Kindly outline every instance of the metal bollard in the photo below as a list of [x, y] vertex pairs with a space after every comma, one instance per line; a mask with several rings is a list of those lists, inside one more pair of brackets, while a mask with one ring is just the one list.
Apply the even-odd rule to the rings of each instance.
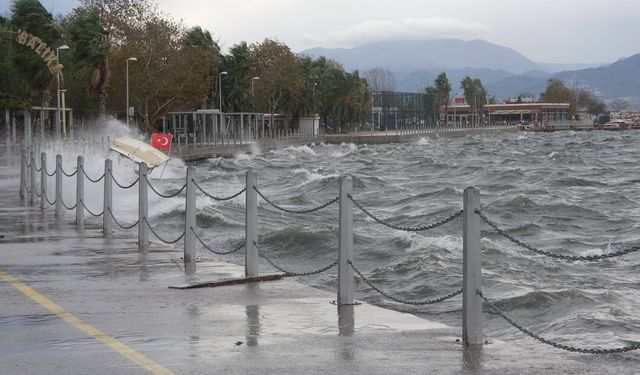
[[148, 173], [148, 168], [145, 162], [140, 162], [139, 164], [139, 199], [138, 238], [139, 252], [144, 252], [148, 249], [149, 239], [148, 227], [145, 222], [148, 218], [148, 190], [146, 177]]
[[103, 200], [103, 236], [108, 239], [110, 239], [112, 235], [113, 220], [111, 216], [112, 204], [112, 192], [113, 188], [112, 175], [112, 162], [110, 159], [106, 159], [105, 162]]
[[195, 167], [191, 166], [187, 167], [186, 180], [186, 190], [185, 213], [185, 227], [184, 250], [184, 265], [186, 274], [194, 274], [196, 271], [196, 263], [195, 234], [194, 232], [196, 228], [196, 192], [194, 180], [195, 180]]
[[42, 151], [41, 156], [41, 164], [40, 179], [41, 183], [40, 190], [41, 193], [40, 208], [44, 209], [48, 207], [48, 203], [46, 199], [47, 174], [46, 173], [46, 153]]
[[482, 300], [475, 290], [481, 290], [481, 259], [480, 226], [480, 218], [474, 211], [480, 207], [480, 195], [479, 190], [474, 187], [468, 187], [464, 192], [463, 237], [463, 318], [462, 327], [463, 343], [466, 345], [483, 345], [482, 320]]
[[256, 245], [258, 239], [257, 234], [257, 192], [254, 188], [254, 185], [257, 189], [257, 173], [254, 171], [246, 171], [246, 189], [245, 193], [246, 203], [245, 228], [245, 276], [246, 278], [259, 276], [259, 270], [258, 253]]
[[30, 188], [30, 203], [32, 206], [35, 205], [36, 201], [36, 178], [35, 157], [35, 153], [32, 149], [29, 154], [30, 162], [29, 174]]
[[84, 175], [83, 171], [84, 165], [84, 161], [82, 156], [77, 156], [77, 170], [76, 175], [77, 179], [76, 186], [76, 230], [80, 233], [84, 233], [84, 208], [83, 204], [84, 200]]
[[62, 223], [62, 180], [63, 175], [62, 170], [62, 155], [58, 154], [56, 156], [56, 166], [55, 179], [56, 177], [55, 210], [56, 222], [59, 227]]
[[353, 220], [352, 203], [348, 195], [351, 195], [353, 190], [352, 178], [348, 175], [342, 175], [339, 180], [340, 187], [339, 216], [339, 230], [340, 234], [339, 241], [338, 283], [337, 305], [349, 305], [354, 304], [354, 289], [353, 270], [348, 262], [352, 260], [353, 256]]
[[20, 178], [20, 189], [19, 187], [20, 196], [21, 200], [25, 200], [27, 196], [26, 187], [26, 172], [27, 174], [26, 168], [27, 164], [26, 159], [26, 150], [22, 147], [21, 156]]

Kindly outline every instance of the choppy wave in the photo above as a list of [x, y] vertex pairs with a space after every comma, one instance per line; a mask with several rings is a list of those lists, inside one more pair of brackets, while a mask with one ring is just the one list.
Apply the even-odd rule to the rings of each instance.
[[[376, 145], [311, 145], [270, 151], [259, 155], [241, 155], [231, 159], [214, 158], [195, 163], [204, 188], [216, 192], [232, 194], [243, 187], [245, 170], [257, 169], [260, 190], [284, 206], [307, 208], [338, 196], [338, 176], [347, 173], [353, 176], [354, 197], [379, 217], [404, 226], [417, 226], [436, 221], [462, 208], [463, 189], [473, 185], [480, 188], [482, 211], [513, 235], [542, 249], [577, 255], [598, 255], [638, 244], [638, 215], [640, 204], [640, 163], [636, 162], [640, 132], [629, 131], [624, 134], [602, 132], [515, 133], [476, 135], [457, 138], [426, 138], [410, 144]], [[599, 263], [563, 262], [539, 256], [506, 240], [488, 227], [483, 225], [483, 286], [486, 294], [525, 325], [604, 344], [616, 343], [615, 338], [602, 338], [601, 329], [622, 332], [640, 325], [630, 314], [640, 309], [638, 296], [638, 253]], [[462, 219], [427, 232], [405, 233], [380, 225], [354, 207], [355, 257], [360, 268], [383, 290], [403, 298], [419, 300], [447, 294], [462, 286]], [[259, 245], [278, 259], [278, 263], [289, 269], [312, 269], [335, 260], [338, 243], [337, 204], [307, 215], [283, 214], [259, 199]], [[244, 238], [244, 195], [231, 202], [221, 203], [199, 198], [198, 225], [206, 240], [222, 247]], [[358, 284], [358, 297], [388, 307], [423, 314], [458, 325], [461, 305], [459, 297], [424, 310], [387, 301], [365, 285]], [[158, 201], [154, 213], [173, 223], [177, 232], [183, 224], [181, 200]], [[184, 164], [177, 162], [164, 173], [170, 180], [163, 188], [176, 189], [184, 172]], [[319, 288], [335, 288], [335, 280], [328, 274], [301, 280]], [[515, 335], [498, 319], [489, 319], [489, 329], [498, 337]], [[135, 216], [135, 201], [124, 194], [119, 207]], [[135, 178], [126, 171], [120, 178]]]

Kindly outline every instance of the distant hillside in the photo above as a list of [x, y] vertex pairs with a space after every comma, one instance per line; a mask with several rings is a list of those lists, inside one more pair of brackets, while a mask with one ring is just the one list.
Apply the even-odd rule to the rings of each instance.
[[460, 82], [466, 75], [481, 79], [490, 94], [499, 98], [512, 97], [524, 92], [531, 93], [536, 96], [545, 90], [548, 79], [555, 78], [564, 81], [567, 86], [589, 88], [605, 99], [624, 97], [640, 100], [640, 54], [623, 59], [609, 65], [583, 68], [590, 64], [551, 64], [534, 62], [512, 49], [480, 40], [465, 41], [454, 39], [441, 39], [437, 40], [385, 42], [369, 44], [349, 49], [335, 49], [313, 48], [300, 53], [315, 57], [324, 56], [340, 63], [348, 70], [359, 70], [363, 73], [371, 68], [381, 68], [391, 71], [394, 75], [398, 91], [419, 92], [432, 83], [437, 75], [443, 71], [447, 73], [454, 94], [460, 91]]
[[640, 98], [640, 53], [628, 58], [622, 59], [612, 64], [595, 68], [561, 72], [550, 76], [539, 75], [533, 76], [528, 74], [510, 77], [485, 85], [489, 92], [499, 98], [514, 96], [525, 91], [537, 95], [544, 91], [549, 78], [562, 80], [568, 87], [577, 87], [590, 89], [603, 99], [607, 99], [623, 97], [634, 98]]
[[542, 69], [541, 65], [534, 62], [512, 49], [480, 40], [465, 41], [454, 39], [440, 39], [436, 40], [384, 42], [369, 44], [349, 49], [335, 49], [315, 48], [302, 51], [301, 54], [317, 57], [323, 56], [337, 61], [349, 70], [366, 70], [376, 67], [381, 67], [391, 70], [398, 68], [408, 68], [428, 70], [437, 69], [444, 70], [470, 68], [487, 68], [506, 71], [517, 74], [536, 69]]
[[589, 88], [595, 91], [603, 98], [630, 97], [640, 97], [640, 53], [627, 58], [619, 60], [612, 64], [600, 67], [574, 71], [560, 72], [553, 77], [563, 80], [566, 84]]

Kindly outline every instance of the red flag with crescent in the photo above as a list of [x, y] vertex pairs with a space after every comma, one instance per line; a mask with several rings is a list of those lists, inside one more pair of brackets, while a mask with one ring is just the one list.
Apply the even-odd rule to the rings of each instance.
[[160, 150], [165, 150], [167, 151], [171, 149], [172, 138], [172, 134], [168, 133], [153, 133], [151, 139], [151, 145], [156, 148]]

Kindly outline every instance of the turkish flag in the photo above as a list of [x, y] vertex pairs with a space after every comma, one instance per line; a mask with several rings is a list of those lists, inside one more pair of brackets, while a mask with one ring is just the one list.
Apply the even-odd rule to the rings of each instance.
[[153, 133], [151, 139], [151, 145], [156, 148], [160, 150], [170, 150], [171, 148], [172, 138], [172, 134], [168, 133]]

